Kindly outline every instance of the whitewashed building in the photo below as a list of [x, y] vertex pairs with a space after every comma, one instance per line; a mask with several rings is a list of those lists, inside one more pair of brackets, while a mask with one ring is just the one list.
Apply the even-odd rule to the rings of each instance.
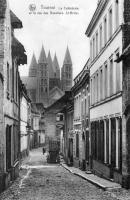
[[28, 96], [25, 87], [22, 83], [21, 81], [20, 100], [20, 149], [21, 157], [24, 157], [29, 155], [30, 143], [30, 137], [31, 121], [31, 101]]
[[127, 116], [125, 116], [123, 108], [124, 100], [123, 96], [124, 92], [124, 76], [125, 72], [123, 62], [117, 62], [124, 49], [130, 41], [129, 29], [130, 15], [130, 2], [127, 0], [99, 0], [96, 10], [91, 20], [87, 29], [86, 34], [90, 40], [90, 91], [91, 95], [90, 110], [91, 132], [91, 152], [92, 160], [92, 169], [98, 174], [107, 178], [113, 179], [117, 182], [121, 183], [124, 187], [128, 187], [129, 183], [129, 175], [130, 169], [129, 158], [127, 157], [128, 151], [128, 147], [126, 142], [127, 138], [126, 125], [126, 120]]
[[73, 162], [74, 166], [79, 167], [84, 170], [86, 170], [88, 169], [90, 164], [89, 161], [89, 155], [90, 155], [89, 151], [90, 147], [89, 142], [89, 102], [90, 95], [89, 90], [89, 60], [88, 60], [81, 72], [75, 77], [74, 81], [74, 85], [72, 89], [73, 96], [74, 100], [74, 108], [73, 127], [73, 133], [74, 131], [73, 138]]

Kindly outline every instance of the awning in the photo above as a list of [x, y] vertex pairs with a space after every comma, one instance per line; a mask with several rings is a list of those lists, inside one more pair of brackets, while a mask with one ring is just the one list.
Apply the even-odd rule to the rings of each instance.
[[13, 36], [12, 39], [12, 55], [13, 57], [17, 57], [18, 59], [18, 65], [23, 64], [21, 65], [27, 64], [27, 55], [25, 54], [25, 50], [23, 45]]
[[10, 9], [11, 23], [12, 27], [16, 29], [18, 28], [22, 28], [23, 27], [22, 22]]

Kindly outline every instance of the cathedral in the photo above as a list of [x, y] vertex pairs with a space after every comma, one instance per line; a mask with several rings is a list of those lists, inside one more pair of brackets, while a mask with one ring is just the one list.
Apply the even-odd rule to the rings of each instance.
[[29, 95], [31, 99], [32, 103], [43, 103], [43, 104], [45, 108], [52, 104], [64, 94], [64, 92], [70, 90], [72, 86], [72, 81], [73, 77], [72, 76], [73, 72], [72, 67], [72, 62], [70, 54], [68, 47], [67, 47], [61, 70], [60, 69], [56, 53], [53, 60], [52, 59], [50, 51], [49, 52], [47, 57], [43, 46], [42, 47], [38, 61], [36, 59], [35, 54], [33, 54], [31, 62], [29, 69], [29, 75], [25, 77], [21, 77], [22, 80], [27, 89]]

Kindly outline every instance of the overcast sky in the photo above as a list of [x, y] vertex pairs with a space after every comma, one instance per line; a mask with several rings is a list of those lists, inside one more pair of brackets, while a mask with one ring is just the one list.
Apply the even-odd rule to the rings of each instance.
[[[34, 52], [38, 61], [39, 54], [43, 43], [45, 49], [46, 55], [50, 49], [51, 53], [53, 59], [54, 53], [56, 52], [60, 66], [61, 67], [63, 63], [64, 58], [67, 45], [69, 46], [71, 56], [73, 64], [74, 77], [81, 71], [89, 57], [89, 41], [85, 34], [86, 29], [94, 12], [97, 5], [97, 0], [39, 0], [9, 0], [11, 8], [16, 15], [20, 18], [23, 23], [23, 29], [15, 31], [15, 35], [24, 46], [26, 50], [28, 58], [28, 62], [27, 66], [20, 66], [21, 75], [28, 75], [28, 70], [33, 52]], [[41, 5], [46, 6], [55, 6], [57, 11], [57, 7], [79, 7], [79, 15], [43, 15], [35, 14], [29, 15], [29, 4], [35, 4], [37, 11], [41, 11]]]

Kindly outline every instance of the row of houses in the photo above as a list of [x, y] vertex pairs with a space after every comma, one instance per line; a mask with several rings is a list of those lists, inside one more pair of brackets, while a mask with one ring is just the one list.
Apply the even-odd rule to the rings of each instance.
[[19, 174], [21, 159], [29, 154], [29, 149], [35, 148], [39, 146], [45, 142], [44, 131], [44, 109], [43, 105], [38, 104], [34, 105], [32, 104], [25, 87], [21, 80], [19, 72], [19, 67], [27, 63], [27, 58], [25, 50], [23, 45], [19, 42], [14, 33], [15, 29], [22, 29], [22, 23], [20, 19], [10, 10], [9, 6], [8, 1], [4, 0], [0, 0], [0, 192], [7, 188], [11, 181], [17, 178]]
[[130, 188], [130, 94], [130, 16], [130, 0], [100, 0], [86, 31], [86, 35], [90, 41], [90, 57], [82, 70], [74, 80], [74, 85], [69, 92], [66, 92], [64, 96], [47, 109], [52, 110], [59, 116], [61, 115], [63, 120], [58, 119], [57, 125], [61, 130], [61, 152], [66, 160], [67, 164], [86, 170], [90, 170], [94, 173], [102, 177], [113, 180], [121, 184], [123, 187]]

